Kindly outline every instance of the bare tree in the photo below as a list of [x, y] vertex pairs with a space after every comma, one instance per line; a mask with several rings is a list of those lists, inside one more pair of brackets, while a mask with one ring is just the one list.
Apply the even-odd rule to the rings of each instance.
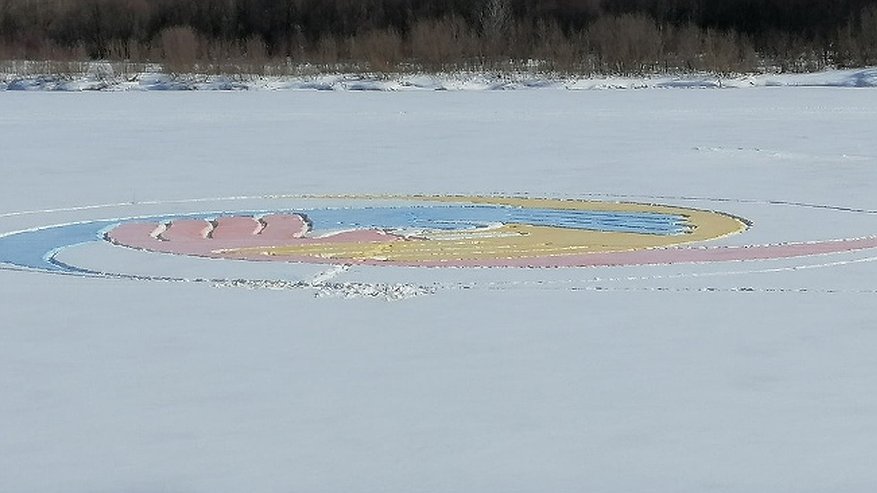
[[489, 55], [496, 56], [502, 53], [504, 46], [504, 40], [509, 31], [512, 20], [511, 10], [509, 5], [508, 0], [488, 0], [480, 14], [480, 18], [482, 33]]

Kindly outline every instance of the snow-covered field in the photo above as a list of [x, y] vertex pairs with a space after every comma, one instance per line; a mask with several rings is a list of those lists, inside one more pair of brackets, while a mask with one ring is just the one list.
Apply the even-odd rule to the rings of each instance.
[[[290, 265], [187, 258], [90, 243], [58, 254], [64, 262], [138, 276], [171, 277], [193, 281], [166, 282], [43, 274], [0, 265], [0, 492], [390, 492], [875, 491], [877, 444], [877, 250], [764, 261], [568, 269], [443, 269]], [[863, 238], [877, 234], [877, 90], [850, 88], [757, 87], [728, 90], [389, 92], [0, 93], [0, 233], [70, 222], [148, 215], [263, 208], [313, 195], [463, 194], [625, 200], [718, 210], [751, 220], [750, 230], [712, 244], [737, 246]]]

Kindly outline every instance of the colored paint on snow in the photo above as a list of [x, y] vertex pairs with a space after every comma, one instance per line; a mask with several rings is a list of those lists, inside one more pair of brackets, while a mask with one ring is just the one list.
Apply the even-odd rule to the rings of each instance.
[[441, 202], [461, 202], [475, 204], [486, 204], [531, 209], [549, 209], [558, 211], [569, 210], [585, 210], [595, 214], [600, 212], [614, 214], [622, 213], [635, 214], [654, 214], [684, 217], [693, 228], [688, 231], [687, 242], [695, 242], [709, 240], [741, 232], [747, 228], [746, 223], [739, 218], [718, 212], [656, 204], [647, 204], [628, 202], [613, 202], [564, 199], [487, 197], [457, 197], [425, 196], [418, 199]]
[[105, 238], [117, 244], [149, 251], [222, 258], [319, 263], [346, 263], [367, 265], [551, 267], [629, 265], [769, 259], [842, 252], [877, 247], [877, 238], [739, 248], [680, 248], [682, 244], [703, 241], [736, 233], [746, 228], [745, 221], [725, 214], [670, 206], [566, 200], [462, 197], [408, 197], [409, 206], [379, 207], [362, 206], [369, 199], [351, 199], [351, 208], [303, 209], [299, 211], [243, 211], [239, 213], [207, 213], [184, 216], [156, 216], [133, 220], [108, 220], [57, 226], [0, 236], [0, 262], [39, 270], [73, 272], [77, 269], [54, 261], [55, 253], [69, 246]]
[[[406, 207], [359, 207], [305, 210], [297, 214], [278, 214], [262, 217], [263, 229], [255, 233], [246, 228], [235, 237], [210, 235], [193, 241], [191, 234], [178, 243], [144, 235], [142, 230], [123, 225], [108, 233], [108, 239], [118, 244], [151, 251], [238, 259], [281, 260], [289, 258], [310, 258], [318, 261], [355, 262], [377, 261], [395, 263], [440, 262], [449, 266], [456, 262], [515, 258], [528, 259], [543, 257], [662, 247], [692, 241], [693, 232], [703, 235], [704, 228], [692, 222], [686, 212], [699, 212], [676, 208], [658, 211], [646, 206], [613, 211], [610, 207], [592, 208], [593, 203], [579, 201], [571, 208], [569, 202], [558, 201], [529, 208], [517, 203], [416, 204]], [[729, 222], [722, 234], [729, 234], [744, 227], [742, 222], [716, 215]], [[307, 227], [315, 229], [306, 237]], [[542, 207], [559, 204], [564, 207]], [[192, 220], [185, 220], [186, 229]], [[215, 223], [231, 219], [220, 218]]]
[[283, 241], [295, 238], [301, 238], [306, 234], [309, 228], [308, 224], [302, 216], [297, 214], [274, 214], [261, 217], [261, 222], [265, 227], [253, 233], [265, 240], [276, 241]]
[[242, 217], [224, 217], [218, 218], [215, 222], [215, 226], [210, 235], [213, 240], [220, 240], [233, 239], [255, 235], [263, 228], [262, 224], [253, 217]]
[[325, 231], [355, 229], [381, 229], [390, 230], [413, 229], [450, 230], [482, 228], [498, 224], [525, 224], [588, 230], [667, 235], [684, 235], [690, 226], [685, 215], [640, 211], [611, 211], [544, 209], [532, 209], [494, 204], [467, 204], [463, 205], [414, 205], [407, 207], [359, 207], [311, 210], [303, 211], [315, 231]]

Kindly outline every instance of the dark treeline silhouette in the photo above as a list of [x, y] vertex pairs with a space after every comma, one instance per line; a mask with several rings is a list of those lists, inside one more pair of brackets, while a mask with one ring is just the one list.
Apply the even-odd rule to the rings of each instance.
[[771, 68], [786, 70], [812, 70], [830, 66], [856, 66], [877, 64], [877, 0], [0, 0], [0, 59], [39, 60], [103, 59], [161, 63], [170, 71], [259, 71], [310, 64], [327, 69], [397, 70], [418, 69], [441, 70], [522, 67], [575, 72], [632, 73], [703, 70], [726, 72]]

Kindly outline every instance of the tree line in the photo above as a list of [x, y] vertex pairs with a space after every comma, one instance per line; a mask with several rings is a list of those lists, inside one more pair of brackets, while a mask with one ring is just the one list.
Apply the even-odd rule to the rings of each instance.
[[170, 71], [265, 71], [274, 67], [312, 65], [325, 70], [449, 70], [521, 67], [582, 73], [645, 73], [700, 70], [737, 73], [767, 67], [796, 71], [814, 70], [829, 66], [877, 65], [877, 0], [0, 0], [0, 59], [37, 60], [72, 60], [95, 59], [161, 63]]

